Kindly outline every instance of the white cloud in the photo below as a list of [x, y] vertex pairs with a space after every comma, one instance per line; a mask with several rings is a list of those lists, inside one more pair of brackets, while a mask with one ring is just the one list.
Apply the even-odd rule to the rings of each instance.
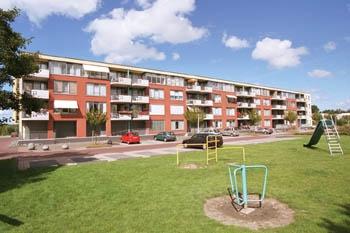
[[176, 53], [172, 53], [172, 59], [176, 61], [176, 60], [180, 59], [180, 54], [175, 52]]
[[248, 48], [250, 46], [248, 41], [245, 39], [241, 39], [235, 36], [228, 36], [225, 32], [223, 35], [222, 41], [226, 47], [228, 47], [236, 50], [244, 48]]
[[12, 8], [16, 7], [20, 9], [25, 12], [31, 22], [39, 25], [41, 21], [50, 15], [56, 14], [57, 15], [62, 15], [73, 18], [78, 19], [89, 13], [93, 12], [99, 7], [101, 0], [73, 0], [69, 1], [63, 0], [62, 1], [58, 0], [0, 0], [0, 8], [7, 10]]
[[107, 62], [113, 62], [122, 63], [127, 62], [136, 63], [148, 59], [161, 60], [165, 59], [165, 54], [154, 47], [157, 44], [167, 43], [174, 44], [187, 43], [204, 37], [208, 32], [206, 28], [200, 27], [194, 27], [191, 22], [186, 16], [195, 9], [195, 0], [184, 0], [180, 1], [166, 0], [156, 0], [148, 9], [137, 10], [133, 9], [129, 10], [122, 8], [113, 9], [110, 13], [94, 20], [87, 26], [86, 31], [92, 33], [91, 50], [96, 55], [104, 55]]
[[152, 0], [136, 0], [136, 4], [142, 8], [144, 9], [149, 8], [152, 4]]
[[334, 41], [330, 41], [326, 43], [323, 47], [326, 52], [330, 52], [336, 49], [336, 43]]
[[307, 73], [310, 77], [318, 78], [322, 78], [331, 77], [333, 75], [330, 71], [318, 69], [315, 69]]
[[257, 42], [255, 48], [252, 53], [252, 59], [267, 61], [269, 65], [275, 68], [282, 69], [280, 68], [292, 67], [297, 66], [300, 62], [301, 56], [308, 54], [307, 48], [303, 47], [293, 48], [292, 45], [292, 41], [287, 40], [274, 39], [267, 37], [262, 40]]

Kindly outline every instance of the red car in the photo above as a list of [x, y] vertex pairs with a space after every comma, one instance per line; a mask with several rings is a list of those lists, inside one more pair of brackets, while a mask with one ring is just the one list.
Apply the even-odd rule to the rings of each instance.
[[128, 132], [124, 133], [121, 137], [121, 142], [124, 143], [130, 144], [133, 143], [138, 143], [139, 145], [140, 141], [140, 137], [137, 132]]

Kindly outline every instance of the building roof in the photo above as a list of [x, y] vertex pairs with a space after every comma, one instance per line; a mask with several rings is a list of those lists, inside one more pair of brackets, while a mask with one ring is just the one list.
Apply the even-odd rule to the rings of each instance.
[[303, 91], [298, 91], [261, 85], [255, 84], [236, 81], [232, 81], [223, 79], [210, 77], [199, 75], [195, 75], [178, 72], [166, 71], [159, 70], [139, 67], [129, 65], [125, 65], [110, 63], [95, 61], [85, 59], [81, 59], [66, 57], [51, 55], [39, 53], [39, 58], [45, 60], [51, 60], [64, 62], [84, 64], [87, 65], [103, 66], [118, 70], [124, 70], [126, 69], [141, 73], [153, 73], [161, 75], [175, 76], [180, 77], [191, 79], [197, 79], [209, 81], [218, 82], [242, 86], [260, 88], [271, 90], [274, 90], [286, 92], [298, 94], [310, 94]]

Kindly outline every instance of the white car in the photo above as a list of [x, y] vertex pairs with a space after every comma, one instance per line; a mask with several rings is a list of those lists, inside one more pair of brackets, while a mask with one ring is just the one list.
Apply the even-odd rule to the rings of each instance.
[[201, 133], [207, 133], [221, 135], [221, 131], [220, 133], [219, 129], [212, 128], [208, 128], [203, 130], [202, 129]]
[[225, 128], [223, 132], [222, 133], [223, 136], [239, 136], [239, 132], [233, 128]]

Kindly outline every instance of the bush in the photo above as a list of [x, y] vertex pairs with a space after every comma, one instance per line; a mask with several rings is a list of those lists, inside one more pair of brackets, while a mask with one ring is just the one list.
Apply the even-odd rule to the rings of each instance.
[[11, 134], [11, 133], [16, 132], [18, 132], [18, 126], [16, 125], [7, 125], [3, 124], [5, 125], [0, 125], [0, 136], [12, 135]]
[[339, 134], [342, 135], [350, 135], [350, 126], [348, 125], [344, 125], [342, 126], [338, 126], [337, 129]]

